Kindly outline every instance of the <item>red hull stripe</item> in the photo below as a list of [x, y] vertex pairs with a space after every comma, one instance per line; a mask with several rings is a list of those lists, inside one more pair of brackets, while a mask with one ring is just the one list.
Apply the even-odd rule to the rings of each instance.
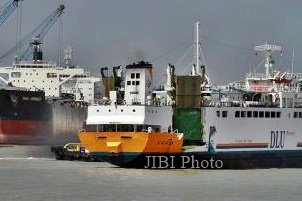
[[223, 144], [217, 144], [216, 147], [218, 149], [223, 149], [240, 148], [266, 148], [268, 147], [268, 143], [225, 143]]
[[0, 120], [0, 134], [5, 135], [33, 135], [31, 136], [39, 135], [43, 135], [45, 132], [47, 128], [47, 121], [39, 121], [27, 120], [29, 121], [23, 120]]

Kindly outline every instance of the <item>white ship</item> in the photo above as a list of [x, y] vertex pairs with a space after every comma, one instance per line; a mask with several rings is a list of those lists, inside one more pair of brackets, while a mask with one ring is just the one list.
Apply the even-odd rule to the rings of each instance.
[[[37, 143], [52, 143], [71, 140], [78, 140], [76, 134], [78, 129], [81, 129], [85, 121], [87, 115], [86, 110], [87, 105], [95, 99], [95, 97], [101, 93], [100, 85], [101, 79], [96, 77], [91, 76], [81, 68], [70, 65], [72, 52], [70, 50], [66, 52], [65, 59], [66, 67], [59, 67], [52, 63], [43, 61], [42, 56], [41, 42], [37, 38], [32, 43], [33, 47], [33, 61], [15, 61], [12, 66], [4, 67], [0, 67], [0, 78], [4, 86], [2, 89], [3, 96], [2, 101], [6, 101], [6, 106], [0, 114], [0, 143], [20, 143], [24, 144]], [[35, 102], [33, 97], [40, 97], [43, 92], [43, 98]], [[37, 102], [41, 105], [40, 109], [34, 107]], [[23, 92], [20, 94], [21, 88]]]
[[243, 81], [231, 83], [223, 87], [217, 87], [205, 93], [203, 97], [202, 118], [203, 129], [206, 146], [194, 148], [193, 152], [198, 151], [211, 153], [215, 156], [221, 157], [228, 161], [232, 161], [234, 166], [236, 159], [237, 161], [236, 165], [262, 167], [301, 166], [302, 162], [301, 158], [302, 150], [302, 126], [301, 122], [302, 116], [302, 73], [282, 72], [273, 70], [274, 61], [272, 55], [274, 51], [283, 51], [280, 46], [272, 45], [267, 43], [263, 45], [256, 46], [254, 50], [264, 52], [266, 57], [265, 62], [265, 73], [249, 73]]
[[[121, 143], [117, 143], [120, 147], [118, 154], [112, 154], [108, 148], [107, 135], [98, 138], [99, 133], [90, 134], [83, 132], [79, 134], [82, 141], [103, 159], [117, 165], [124, 166], [130, 165], [122, 162], [126, 158], [131, 159], [131, 166], [150, 168], [241, 168], [302, 167], [302, 92], [302, 74], [277, 71], [273, 69], [274, 64], [273, 53], [283, 49], [279, 46], [266, 44], [255, 47], [255, 51], [265, 52], [265, 73], [249, 73], [243, 81], [230, 83], [226, 86], [217, 86], [210, 83], [204, 72], [204, 68], [199, 62], [199, 51], [196, 51], [196, 62], [192, 67], [192, 72], [190, 76], [174, 76], [174, 67], [169, 65], [167, 69], [167, 82], [163, 91], [154, 91], [147, 102], [155, 102], [159, 105], [173, 105], [173, 128], [184, 134], [185, 144], [181, 153], [169, 154], [165, 152], [159, 153], [152, 151], [141, 153], [132, 161], [133, 154], [138, 154], [134, 151], [126, 152], [121, 151], [123, 146]], [[103, 106], [90, 106], [87, 121], [98, 126], [104, 122], [108, 122], [111, 116], [105, 116], [99, 112]], [[134, 119], [125, 118], [132, 112], [125, 109], [122, 116], [113, 116], [117, 119], [127, 122]], [[133, 96], [125, 100], [123, 107], [127, 108], [124, 104], [133, 103]], [[198, 35], [196, 33], [195, 50], [199, 49]], [[137, 139], [132, 139], [132, 143], [139, 145], [144, 144]], [[142, 118], [148, 119], [153, 115], [145, 113]], [[115, 111], [121, 106], [115, 105], [111, 109]], [[115, 137], [111, 139], [115, 141], [123, 138]], [[112, 124], [118, 125], [118, 121], [113, 120]], [[167, 113], [167, 119], [172, 116]], [[199, 24], [197, 23], [197, 33]]]

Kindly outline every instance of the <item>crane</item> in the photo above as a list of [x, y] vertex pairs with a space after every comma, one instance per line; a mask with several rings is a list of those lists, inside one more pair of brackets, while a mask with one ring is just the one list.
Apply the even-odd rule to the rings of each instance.
[[[30, 40], [33, 38], [40, 39], [41, 41], [50, 29], [55, 23], [62, 14], [65, 8], [66, 7], [62, 4], [54, 11], [46, 18], [32, 31], [23, 38], [20, 42], [5, 53], [4, 54], [0, 56], [0, 60], [17, 51], [17, 49], [22, 47], [26, 44], [30, 44]], [[31, 50], [31, 46], [28, 46], [28, 47], [21, 55], [19, 59], [19, 60], [23, 60], [28, 59], [32, 51]]]
[[0, 10], [0, 27], [4, 22], [15, 10], [19, 5], [19, 1], [20, 2], [24, 0], [13, 0], [13, 2], [9, 3], [9, 2], [4, 5]]

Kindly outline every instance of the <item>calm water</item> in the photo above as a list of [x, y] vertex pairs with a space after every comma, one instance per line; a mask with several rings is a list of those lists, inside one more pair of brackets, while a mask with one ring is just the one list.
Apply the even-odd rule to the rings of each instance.
[[173, 200], [190, 200], [217, 201], [221, 200], [230, 201], [254, 201], [258, 200], [273, 201], [302, 201], [302, 169], [268, 169], [246, 170], [199, 170], [195, 169], [177, 170], [163, 170], [129, 169], [118, 168], [107, 163], [95, 163], [64, 161], [57, 161], [53, 159], [53, 155], [49, 152], [49, 147], [25, 146], [14, 146], [10, 147], [0, 147], [0, 200], [45, 201], [51, 201], [68, 200], [72, 201], [83, 200], [130, 200], [134, 201]]

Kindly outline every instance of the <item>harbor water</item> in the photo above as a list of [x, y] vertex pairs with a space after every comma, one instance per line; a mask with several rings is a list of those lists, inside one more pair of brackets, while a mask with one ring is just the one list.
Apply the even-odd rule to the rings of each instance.
[[164, 201], [193, 200], [216, 201], [220, 200], [227, 201], [282, 201], [286, 200], [295, 201], [301, 201], [302, 195], [302, 169], [262, 169], [240, 170], [219, 170], [185, 169], [176, 170], [170, 169], [166, 170], [138, 169], [127, 169], [116, 167], [104, 162], [94, 162], [60, 161], [54, 159], [54, 155], [50, 151], [50, 147], [44, 146], [0, 146], [0, 200], [11, 201], [19, 200], [26, 201], [75, 201], [90, 200], [103, 201], [110, 200], [115, 201], [119, 200], [124, 201], [152, 201], [159, 200]]

